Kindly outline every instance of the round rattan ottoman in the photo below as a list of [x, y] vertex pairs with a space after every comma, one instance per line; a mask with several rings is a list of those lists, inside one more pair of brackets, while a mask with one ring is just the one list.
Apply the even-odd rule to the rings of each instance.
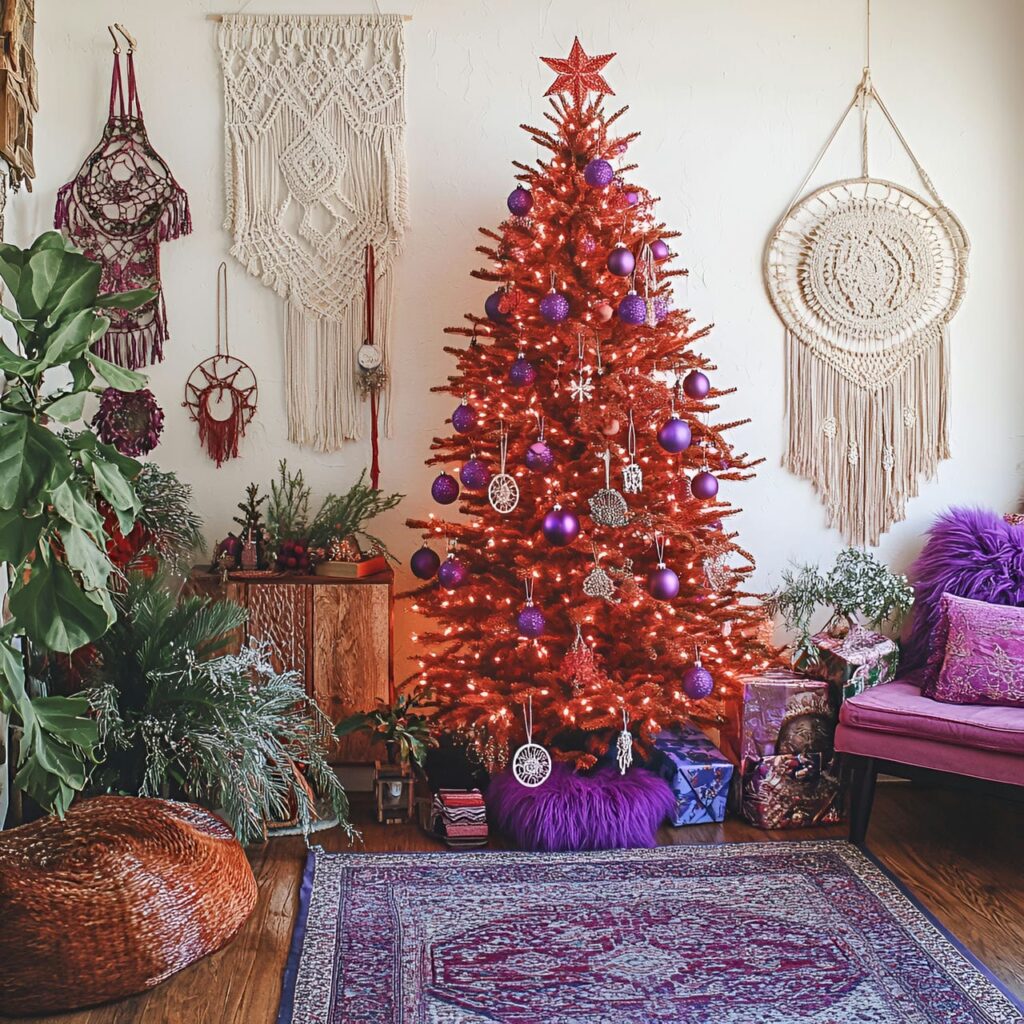
[[254, 909], [258, 887], [244, 852], [227, 825], [215, 815], [194, 805], [154, 799], [104, 796], [75, 803], [63, 821], [51, 817], [0, 834], [0, 1005], [2, 1012], [17, 1015], [60, 1011], [97, 1004], [143, 991], [230, 941]]

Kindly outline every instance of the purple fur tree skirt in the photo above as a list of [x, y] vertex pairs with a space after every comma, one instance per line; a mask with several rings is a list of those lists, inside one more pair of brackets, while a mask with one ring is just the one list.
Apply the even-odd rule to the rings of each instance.
[[555, 761], [550, 777], [536, 789], [522, 786], [509, 771], [492, 778], [485, 797], [490, 820], [520, 847], [527, 850], [553, 852], [641, 847], [654, 848], [657, 829], [675, 807], [675, 798], [668, 784], [661, 778], [641, 768], [632, 768], [623, 776], [614, 768], [601, 768], [589, 774], [580, 774], [564, 763]]

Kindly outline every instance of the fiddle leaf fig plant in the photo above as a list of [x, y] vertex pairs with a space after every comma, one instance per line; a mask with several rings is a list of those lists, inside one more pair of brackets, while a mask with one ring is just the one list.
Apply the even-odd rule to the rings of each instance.
[[81, 422], [87, 394], [102, 391], [100, 382], [128, 392], [143, 387], [145, 378], [96, 356], [90, 349], [110, 325], [102, 309], [134, 309], [154, 297], [150, 290], [99, 294], [101, 269], [55, 232], [47, 232], [26, 249], [0, 243], [0, 276], [10, 296], [10, 305], [0, 305], [0, 317], [12, 324], [15, 337], [0, 341], [0, 370], [4, 377], [0, 406], [0, 558], [9, 565], [9, 620], [0, 633], [0, 707], [22, 731], [16, 783], [46, 809], [62, 815], [84, 784], [98, 735], [83, 697], [32, 696], [29, 671], [34, 659], [54, 653], [69, 654], [99, 638], [113, 623], [116, 615], [109, 588], [113, 566], [107, 556], [102, 504], [111, 508], [123, 533], [129, 533], [141, 508], [132, 483], [141, 466], [104, 443]]

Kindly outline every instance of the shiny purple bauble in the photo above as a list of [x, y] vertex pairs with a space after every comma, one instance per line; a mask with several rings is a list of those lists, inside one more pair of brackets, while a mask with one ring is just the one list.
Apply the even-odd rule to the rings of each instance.
[[431, 579], [437, 572], [440, 565], [440, 559], [437, 553], [430, 547], [424, 545], [414, 552], [410, 560], [410, 568], [416, 577], [423, 580]]
[[714, 683], [712, 676], [703, 666], [696, 665], [686, 670], [682, 678], [682, 689], [687, 696], [696, 700], [704, 699], [712, 694]]
[[520, 634], [529, 638], [536, 638], [542, 635], [546, 628], [546, 620], [542, 611], [534, 605], [526, 605], [519, 612], [516, 619], [516, 624]]
[[612, 165], [606, 160], [598, 158], [589, 162], [584, 169], [584, 178], [587, 184], [596, 188], [603, 188], [609, 185], [614, 177], [614, 171]]
[[520, 185], [508, 196], [507, 205], [509, 210], [513, 215], [520, 216], [525, 216], [529, 214], [533, 204], [533, 200], [531, 192], [525, 189]]
[[628, 277], [634, 270], [636, 263], [633, 253], [625, 245], [617, 245], [609, 254], [607, 261], [607, 268], [612, 274], [622, 277]]
[[490, 470], [486, 464], [474, 456], [469, 459], [460, 469], [459, 476], [463, 486], [470, 490], [481, 490], [487, 486], [491, 477]]
[[672, 600], [678, 595], [680, 588], [679, 577], [674, 571], [663, 564], [659, 564], [647, 577], [647, 589], [650, 596], [657, 600], [664, 601]]
[[668, 258], [670, 254], [670, 249], [667, 243], [661, 239], [657, 239], [650, 244], [651, 254], [656, 261], [662, 261]]
[[464, 434], [468, 434], [474, 431], [477, 425], [475, 411], [468, 403], [462, 402], [453, 413], [451, 418], [452, 426], [457, 433]]
[[551, 544], [558, 547], [563, 547], [573, 543], [580, 531], [580, 523], [578, 517], [568, 510], [557, 506], [546, 514], [543, 521], [542, 528], [545, 539]]
[[518, 388], [531, 386], [536, 379], [537, 371], [533, 364], [520, 355], [512, 362], [507, 375], [509, 383]]
[[437, 573], [439, 582], [447, 589], [455, 589], [462, 585], [467, 580], [469, 573], [465, 566], [456, 558], [449, 556], [440, 566]]
[[538, 441], [529, 446], [525, 454], [525, 465], [531, 472], [546, 472], [551, 469], [554, 464], [554, 454], [546, 443]]
[[678, 453], [684, 451], [690, 446], [692, 438], [691, 429], [687, 423], [677, 416], [672, 416], [659, 429], [657, 437], [659, 445], [665, 450], [672, 453]]
[[714, 498], [717, 494], [719, 489], [719, 485], [715, 476], [706, 470], [696, 474], [691, 481], [691, 492], [695, 498], [702, 499], [709, 499]]
[[555, 291], [551, 291], [541, 299], [538, 309], [541, 315], [548, 323], [553, 324], [561, 323], [568, 317], [570, 308], [568, 300], [562, 294]]
[[646, 303], [636, 292], [629, 292], [619, 303], [617, 312], [620, 319], [625, 323], [636, 325], [643, 324], [646, 320], [647, 314]]
[[700, 371], [695, 369], [690, 372], [684, 379], [682, 385], [683, 392], [689, 397], [693, 399], [703, 399], [709, 394], [711, 387], [708, 377]]
[[502, 290], [498, 290], [489, 295], [485, 302], [484, 308], [487, 316], [492, 322], [500, 324], [507, 322], [508, 318], [508, 314], [504, 313], [500, 308], [500, 303], [506, 293]]
[[624, 193], [625, 202], [630, 206], [635, 206], [639, 201], [639, 194], [635, 191], [629, 190]]
[[441, 472], [435, 479], [431, 488], [431, 493], [434, 500], [443, 505], [449, 505], [456, 501], [460, 492], [459, 485], [455, 478], [446, 472]]

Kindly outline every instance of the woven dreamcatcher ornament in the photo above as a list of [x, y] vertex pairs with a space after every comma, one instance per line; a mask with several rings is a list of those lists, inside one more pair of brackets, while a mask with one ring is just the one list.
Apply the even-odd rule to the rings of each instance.
[[532, 709], [532, 694], [528, 698], [528, 705], [524, 709], [524, 722], [526, 734], [526, 742], [515, 751], [512, 761], [512, 770], [515, 778], [522, 785], [529, 788], [535, 788], [547, 780], [551, 773], [552, 765], [550, 754], [544, 747], [532, 741], [533, 716]]
[[492, 507], [501, 514], [506, 515], [514, 511], [518, 505], [520, 496], [518, 485], [514, 477], [507, 472], [507, 466], [509, 431], [503, 420], [499, 420], [499, 473], [491, 479], [488, 489], [488, 499]]
[[610, 474], [611, 452], [607, 448], [600, 457], [604, 464], [605, 472], [605, 486], [595, 493], [589, 500], [592, 521], [601, 525], [611, 527], [622, 527], [629, 524], [629, 511], [627, 503], [621, 493], [611, 487]]
[[624, 707], [622, 711], [623, 727], [618, 735], [616, 743], [616, 759], [620, 774], [624, 775], [633, 762], [633, 739], [629, 727], [629, 713]]
[[[904, 518], [906, 501], [917, 494], [920, 477], [932, 478], [940, 461], [949, 457], [947, 416], [949, 371], [948, 324], [960, 305], [966, 286], [969, 242], [963, 227], [942, 201], [875, 89], [868, 65], [852, 99], [769, 240], [764, 255], [764, 273], [770, 299], [786, 330], [788, 444], [784, 464], [793, 472], [811, 480], [826, 507], [829, 523], [837, 527], [852, 545], [877, 544], [882, 533]], [[879, 110], [916, 168], [927, 195], [869, 174], [867, 120], [872, 105]], [[853, 108], [861, 109], [861, 175], [802, 193]]]
[[238, 456], [238, 445], [256, 411], [258, 391], [255, 375], [249, 365], [229, 353], [227, 272], [226, 263], [222, 261], [217, 270], [217, 331], [216, 354], [204, 360], [193, 369], [186, 382], [183, 406], [188, 409], [190, 417], [198, 424], [200, 442], [218, 468], [226, 461]]

